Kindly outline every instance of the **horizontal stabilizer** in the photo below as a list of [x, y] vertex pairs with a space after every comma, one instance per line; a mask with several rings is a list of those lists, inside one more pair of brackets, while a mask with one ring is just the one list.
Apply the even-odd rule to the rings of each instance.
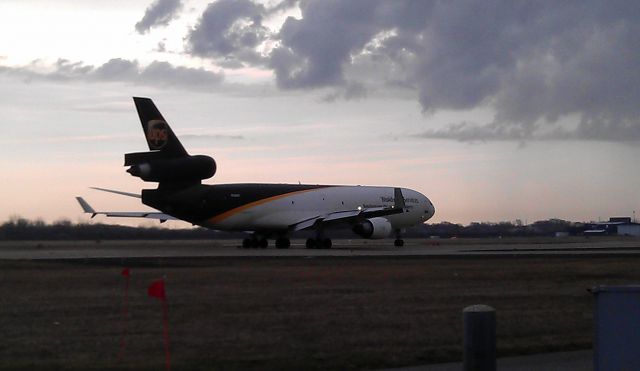
[[121, 191], [108, 189], [96, 187], [89, 187], [92, 189], [107, 192], [136, 198], [141, 198], [141, 195], [139, 194]]

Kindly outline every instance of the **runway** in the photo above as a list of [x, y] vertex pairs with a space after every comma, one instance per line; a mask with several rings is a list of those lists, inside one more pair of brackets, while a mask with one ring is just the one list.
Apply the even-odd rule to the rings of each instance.
[[[68, 370], [118, 368], [114, 361], [122, 340], [119, 324], [122, 303], [130, 301], [131, 314], [125, 362], [128, 368], [162, 369], [162, 316], [157, 300], [147, 296], [149, 284], [162, 277], [166, 281], [175, 368], [190, 369], [202, 364], [225, 369], [290, 369], [377, 369], [460, 361], [461, 310], [468, 305], [483, 303], [497, 308], [500, 327], [498, 343], [502, 354], [521, 355], [592, 348], [592, 297], [587, 290], [597, 284], [633, 284], [639, 282], [640, 239], [531, 238], [527, 239], [411, 239], [400, 250], [392, 246], [393, 240], [334, 240], [334, 250], [306, 250], [302, 240], [294, 240], [293, 249], [241, 249], [239, 240], [191, 241], [0, 241], [0, 268], [2, 272], [0, 324], [10, 340], [0, 352], [0, 369], [15, 369], [17, 365], [44, 370], [58, 368], [62, 361]], [[538, 370], [567, 364], [565, 358], [541, 356], [502, 361], [505, 368], [514, 369], [519, 365], [539, 365]], [[576, 356], [564, 354], [583, 370], [590, 357], [583, 352]], [[446, 370], [461, 367], [445, 363], [423, 369]], [[122, 276], [123, 267], [130, 268], [130, 275]]]
[[151, 241], [146, 240], [108, 241], [6, 241], [0, 242], [0, 260], [59, 260], [92, 259], [155, 258], [216, 258], [335, 257], [476, 257], [545, 256], [579, 256], [640, 255], [640, 239], [632, 238], [589, 239], [576, 237], [561, 239], [487, 239], [451, 240], [413, 239], [405, 240], [405, 247], [395, 248], [392, 240], [334, 240], [334, 247], [330, 249], [305, 249], [303, 240], [293, 240], [290, 249], [278, 249], [271, 247], [264, 249], [241, 249], [239, 240]]

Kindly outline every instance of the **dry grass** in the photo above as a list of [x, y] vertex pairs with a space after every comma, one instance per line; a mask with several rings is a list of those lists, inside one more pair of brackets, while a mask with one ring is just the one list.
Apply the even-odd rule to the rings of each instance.
[[492, 305], [497, 309], [499, 351], [502, 355], [589, 348], [591, 343], [592, 300], [586, 289], [598, 284], [632, 283], [640, 280], [639, 257], [603, 258], [594, 257], [572, 258], [504, 258], [443, 259], [425, 258], [206, 259], [140, 263], [132, 267], [130, 299], [131, 305], [125, 357], [120, 363], [117, 357], [122, 330], [121, 305], [124, 283], [119, 266], [72, 263], [39, 263], [0, 261], [0, 370], [101, 369], [160, 369], [164, 366], [161, 309], [158, 301], [146, 296], [146, 286], [154, 279], [166, 276], [169, 305], [172, 362], [175, 369], [261, 369], [366, 369], [459, 360], [461, 352], [461, 311], [467, 305], [481, 303]]

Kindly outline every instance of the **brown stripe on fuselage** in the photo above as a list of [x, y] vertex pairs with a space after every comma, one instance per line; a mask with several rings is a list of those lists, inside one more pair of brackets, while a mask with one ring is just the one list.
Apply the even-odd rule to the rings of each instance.
[[235, 208], [222, 213], [215, 216], [207, 220], [207, 222], [212, 224], [216, 224], [243, 211], [251, 208], [257, 206], [273, 201], [297, 194], [318, 190], [326, 187], [320, 187], [318, 188], [308, 189], [290, 192], [282, 194], [269, 197], [255, 201], [249, 203]]

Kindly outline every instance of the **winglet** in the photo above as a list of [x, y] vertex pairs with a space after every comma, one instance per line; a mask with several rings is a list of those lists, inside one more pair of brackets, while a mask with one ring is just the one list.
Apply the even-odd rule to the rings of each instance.
[[404, 209], [405, 207], [405, 200], [402, 194], [402, 192], [401, 188], [394, 188], [394, 208], [399, 208]]
[[85, 213], [90, 213], [92, 214], [91, 218], [94, 218], [97, 214], [95, 210], [81, 197], [76, 197], [77, 200]]

